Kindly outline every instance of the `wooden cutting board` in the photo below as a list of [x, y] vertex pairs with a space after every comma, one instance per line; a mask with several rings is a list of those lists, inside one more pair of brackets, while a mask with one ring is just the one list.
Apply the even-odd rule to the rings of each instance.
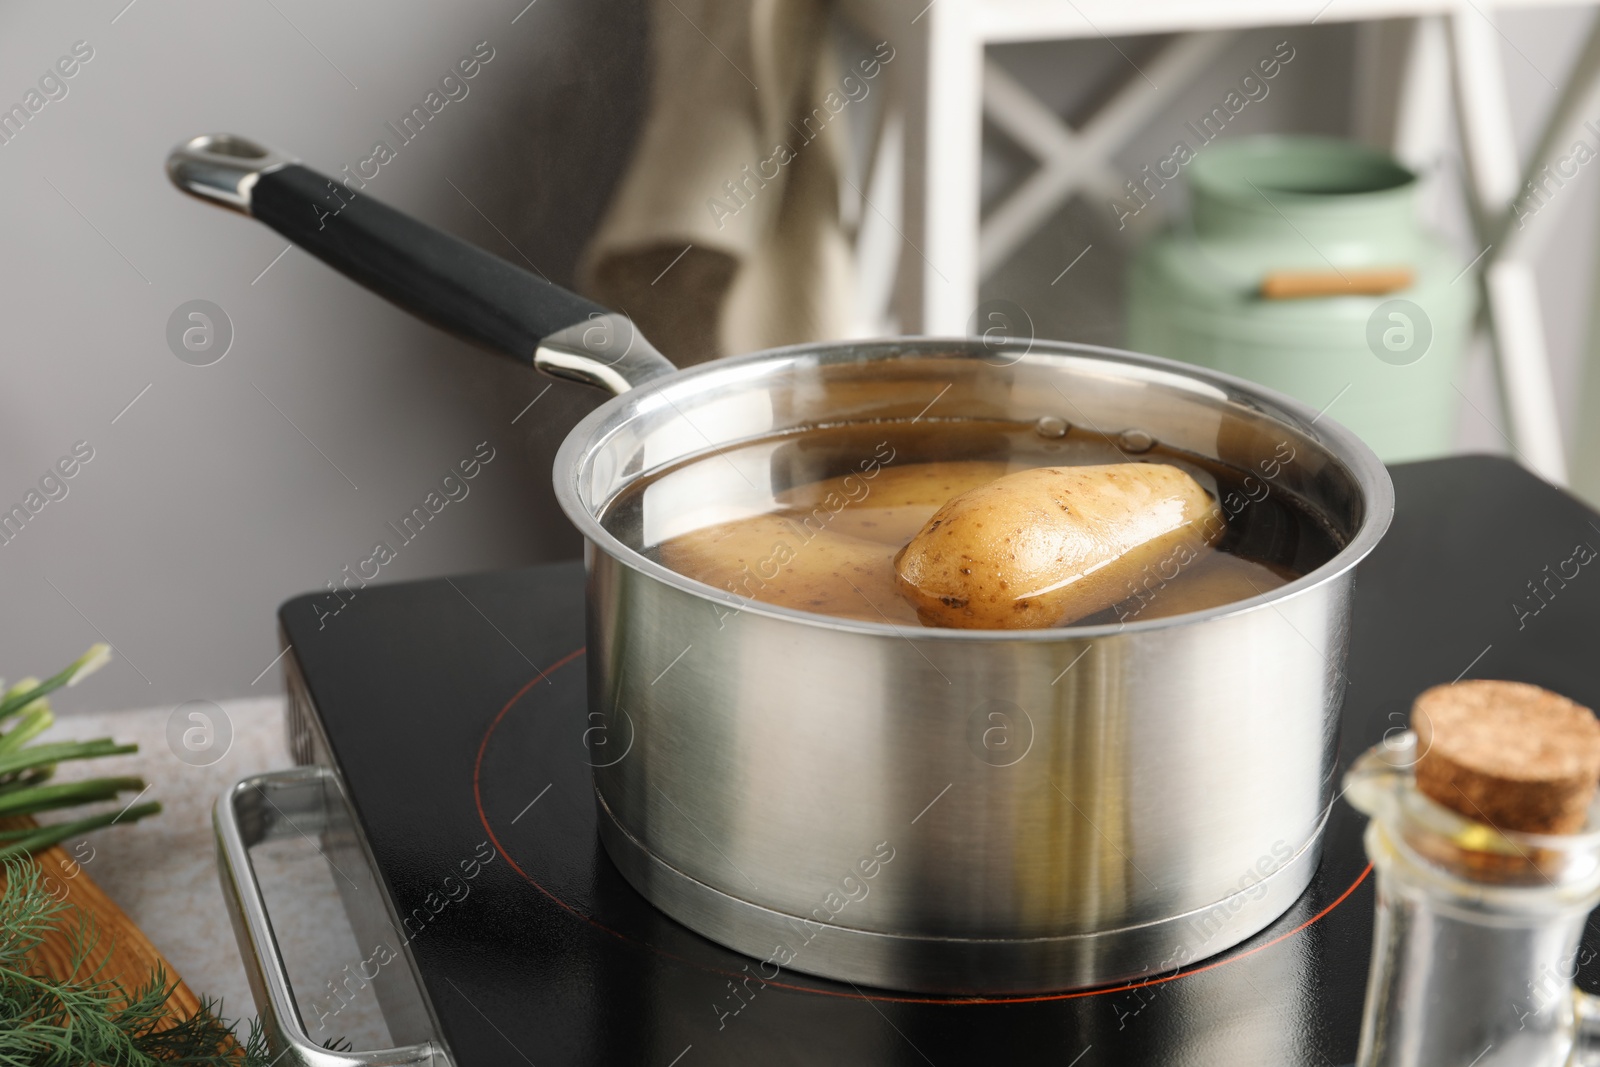
[[[34, 861], [48, 880], [46, 885], [57, 899], [63, 899], [70, 909], [60, 927], [35, 950], [32, 957], [46, 973], [58, 979], [66, 977], [71, 965], [72, 936], [80, 915], [87, 915], [101, 935], [96, 953], [108, 956], [102, 974], [130, 991], [148, 982], [158, 966], [164, 970], [169, 983], [178, 983], [168, 1003], [175, 1018], [187, 1018], [200, 1009], [199, 1000], [144, 934], [61, 846], [56, 846], [35, 854]], [[0, 828], [18, 828], [32, 823], [28, 820], [2, 819]]]

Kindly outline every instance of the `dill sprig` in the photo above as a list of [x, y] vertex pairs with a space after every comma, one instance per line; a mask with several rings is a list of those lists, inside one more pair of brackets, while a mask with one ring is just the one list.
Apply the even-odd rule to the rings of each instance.
[[[88, 913], [77, 912], [50, 893], [37, 866], [23, 859], [4, 860], [5, 890], [0, 896], [0, 1064], [4, 1067], [82, 1067], [89, 1064], [122, 1067], [183, 1064], [193, 1067], [268, 1067], [270, 1060], [262, 1027], [253, 1021], [245, 1038], [237, 1038], [235, 1025], [220, 1017], [220, 1003], [203, 997], [199, 1011], [185, 1019], [176, 1019], [168, 1005], [178, 985], [159, 968], [131, 991], [105, 973], [111, 950], [101, 948], [99, 933]], [[45, 973], [32, 963], [32, 953], [56, 931], [68, 931], [70, 949], [66, 978]]]

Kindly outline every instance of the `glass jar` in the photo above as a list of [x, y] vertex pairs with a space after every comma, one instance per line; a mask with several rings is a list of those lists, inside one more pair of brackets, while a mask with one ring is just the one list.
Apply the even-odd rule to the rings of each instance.
[[1348, 801], [1372, 818], [1363, 839], [1377, 877], [1377, 913], [1357, 1067], [1555, 1067], [1566, 1064], [1600, 1064], [1600, 1001], [1576, 990], [1573, 979], [1590, 954], [1581, 943], [1587, 916], [1600, 900], [1600, 800], [1592, 806], [1585, 831], [1568, 836], [1502, 832], [1441, 806], [1416, 789], [1413, 768], [1419, 755], [1414, 733], [1395, 734], [1359, 758], [1345, 778]]

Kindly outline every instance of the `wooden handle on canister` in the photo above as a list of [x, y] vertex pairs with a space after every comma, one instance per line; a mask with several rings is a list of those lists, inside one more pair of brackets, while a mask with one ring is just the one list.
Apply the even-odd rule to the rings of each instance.
[[1260, 296], [1265, 299], [1293, 299], [1345, 295], [1381, 295], [1409, 288], [1414, 282], [1414, 273], [1410, 266], [1339, 271], [1272, 271], [1261, 281]]

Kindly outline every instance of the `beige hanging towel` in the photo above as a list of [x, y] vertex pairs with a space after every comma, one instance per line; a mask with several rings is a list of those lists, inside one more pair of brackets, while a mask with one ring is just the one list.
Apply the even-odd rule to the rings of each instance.
[[835, 89], [825, 0], [655, 0], [652, 9], [653, 75], [649, 106], [635, 155], [579, 268], [579, 285], [589, 296], [632, 317], [660, 349], [679, 366], [778, 345], [844, 337], [851, 323], [851, 259], [840, 219], [837, 159], [845, 132], [844, 97]]

